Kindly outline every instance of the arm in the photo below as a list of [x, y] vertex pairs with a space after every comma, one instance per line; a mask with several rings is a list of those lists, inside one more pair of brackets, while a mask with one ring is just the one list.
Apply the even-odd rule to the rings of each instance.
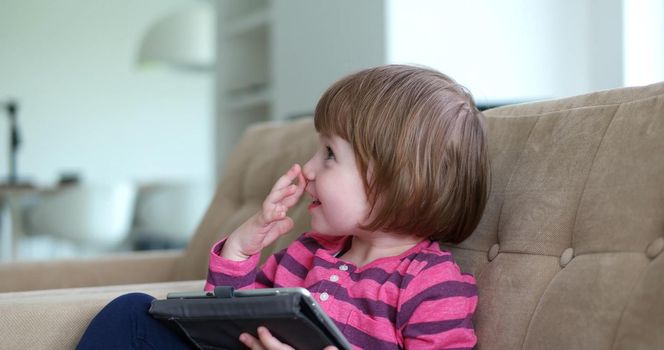
[[286, 248], [270, 256], [263, 266], [259, 269], [257, 268], [259, 261], [259, 254], [255, 254], [248, 259], [243, 261], [235, 261], [220, 256], [219, 254], [225, 243], [225, 239], [215, 244], [211, 252], [207, 281], [205, 285], [205, 290], [212, 290], [216, 286], [231, 286], [237, 289], [274, 288], [274, 276], [279, 264], [280, 257], [285, 254]]
[[261, 272], [256, 271], [259, 259], [259, 253], [267, 246], [283, 235], [289, 232], [293, 226], [293, 220], [286, 215], [288, 210], [296, 204], [303, 194], [306, 183], [299, 165], [295, 164], [288, 172], [279, 178], [263, 203], [262, 208], [228, 236], [228, 238], [216, 244], [212, 249], [206, 286], [206, 290], [210, 290], [216, 285], [228, 285], [238, 288], [253, 288], [270, 286], [277, 263], [274, 255], [270, 258]]
[[441, 349], [471, 349], [476, 345], [477, 340], [474, 330], [472, 319], [477, 303], [477, 289], [474, 278], [470, 275], [460, 273], [457, 265], [452, 262], [448, 262], [432, 267], [424, 272], [420, 272], [409, 284], [405, 293], [404, 302], [400, 305], [397, 324], [403, 338], [403, 343], [406, 349], [432, 348]]

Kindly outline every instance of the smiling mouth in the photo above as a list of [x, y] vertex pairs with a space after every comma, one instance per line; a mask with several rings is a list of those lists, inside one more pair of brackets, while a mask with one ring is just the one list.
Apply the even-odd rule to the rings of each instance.
[[314, 199], [310, 205], [308, 207], [309, 210], [313, 209], [321, 205], [321, 204], [320, 200], [316, 199]]

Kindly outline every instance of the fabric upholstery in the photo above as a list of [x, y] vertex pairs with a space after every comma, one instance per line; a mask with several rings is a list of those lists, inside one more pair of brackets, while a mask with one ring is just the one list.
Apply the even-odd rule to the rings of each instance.
[[486, 212], [476, 232], [458, 247], [451, 247], [460, 265], [477, 276], [480, 294], [476, 323], [480, 349], [553, 348], [614, 349], [663, 348], [664, 344], [664, 275], [661, 249], [652, 248], [664, 235], [664, 83], [644, 87], [610, 90], [559, 100], [504, 107], [486, 112], [490, 127], [490, 147], [492, 166], [492, 190]]
[[5, 263], [0, 264], [0, 293], [46, 289], [87, 287], [141, 283], [172, 281], [175, 267], [184, 256], [180, 251], [156, 251], [148, 252], [120, 254], [91, 259], [73, 259], [57, 261], [48, 261]]
[[14, 350], [19, 349], [74, 349], [87, 326], [94, 316], [111, 300], [117, 296], [131, 292], [143, 292], [159, 298], [164, 298], [168, 292], [188, 291], [200, 289], [203, 285], [203, 280], [146, 284], [137, 284], [111, 287], [75, 288], [56, 290], [36, 291], [0, 294], [0, 349]]
[[[487, 111], [492, 178], [489, 201], [481, 222], [473, 235], [459, 245], [442, 247], [453, 252], [456, 260], [463, 270], [477, 276], [480, 300], [474, 320], [479, 340], [477, 349], [647, 349], [664, 348], [664, 179], [664, 82], [644, 87], [616, 89], [556, 100], [508, 106]], [[204, 279], [207, 268], [207, 254], [212, 244], [257, 211], [275, 180], [295, 162], [303, 164], [314, 151], [317, 143], [311, 118], [293, 122], [260, 124], [247, 131], [227, 164], [216, 194], [186, 251], [168, 260], [159, 278], [165, 280]], [[46, 293], [10, 307], [7, 300], [21, 297], [22, 293], [0, 295], [0, 313], [11, 309], [11, 322], [23, 325], [17, 331], [0, 322], [4, 343], [19, 344], [21, 337], [37, 333], [27, 325], [58, 318], [58, 314], [42, 311], [60, 297]], [[92, 305], [77, 318], [72, 304], [64, 303], [56, 310], [67, 313], [67, 321], [77, 325], [70, 333], [40, 341], [33, 348], [64, 348], [80, 335], [80, 326], [102, 302], [82, 293], [82, 305]], [[281, 249], [308, 227], [307, 197], [291, 212], [297, 226], [292, 232], [265, 251], [265, 255]], [[2, 278], [12, 267], [0, 267], [0, 283], [7, 283]], [[85, 304], [89, 297], [99, 304]]]

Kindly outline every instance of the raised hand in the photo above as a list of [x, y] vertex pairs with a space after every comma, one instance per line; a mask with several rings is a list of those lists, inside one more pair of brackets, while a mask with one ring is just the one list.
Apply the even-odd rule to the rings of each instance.
[[306, 183], [300, 165], [294, 164], [287, 172], [278, 179], [263, 203], [261, 210], [254, 215], [229, 235], [220, 255], [228, 259], [241, 261], [247, 259], [251, 256], [260, 252], [263, 248], [291, 230], [294, 224], [292, 219], [286, 215], [288, 210], [297, 203], [303, 194]]

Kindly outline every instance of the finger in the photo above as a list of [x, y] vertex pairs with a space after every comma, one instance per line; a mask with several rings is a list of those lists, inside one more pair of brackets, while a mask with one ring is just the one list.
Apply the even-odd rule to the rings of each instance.
[[301, 170], [298, 176], [298, 190], [299, 188], [301, 192], [304, 192], [305, 189], [308, 182], [308, 181], [304, 176], [303, 170], [302, 172]]
[[278, 203], [282, 201], [286, 198], [293, 195], [293, 194], [297, 193], [298, 189], [297, 185], [291, 184], [284, 187], [277, 189], [272, 190], [265, 200], [265, 203], [272, 204]]
[[294, 350], [292, 347], [279, 341], [278, 339], [271, 335], [268, 329], [264, 327], [258, 327], [258, 335], [260, 340], [265, 347], [270, 350]]
[[265, 349], [262, 345], [260, 341], [252, 335], [248, 333], [242, 333], [239, 338], [240, 341], [247, 347], [253, 350], [263, 350]]
[[304, 193], [306, 186], [307, 181], [304, 177], [302, 171], [298, 176], [298, 180], [293, 193], [289, 195], [284, 198], [283, 203], [289, 208], [295, 205], [301, 198]]
[[298, 176], [301, 172], [301, 168], [298, 164], [294, 164], [287, 172], [278, 179], [273, 187], [273, 190], [278, 189], [280, 189], [287, 186], [293, 182]]
[[285, 218], [288, 209], [285, 205], [281, 204], [277, 204], [273, 205], [266, 204], [263, 208], [261, 216], [263, 226], [266, 226], [274, 222]]
[[324, 350], [338, 350], [338, 348], [334, 346], [328, 346], [323, 349]]

